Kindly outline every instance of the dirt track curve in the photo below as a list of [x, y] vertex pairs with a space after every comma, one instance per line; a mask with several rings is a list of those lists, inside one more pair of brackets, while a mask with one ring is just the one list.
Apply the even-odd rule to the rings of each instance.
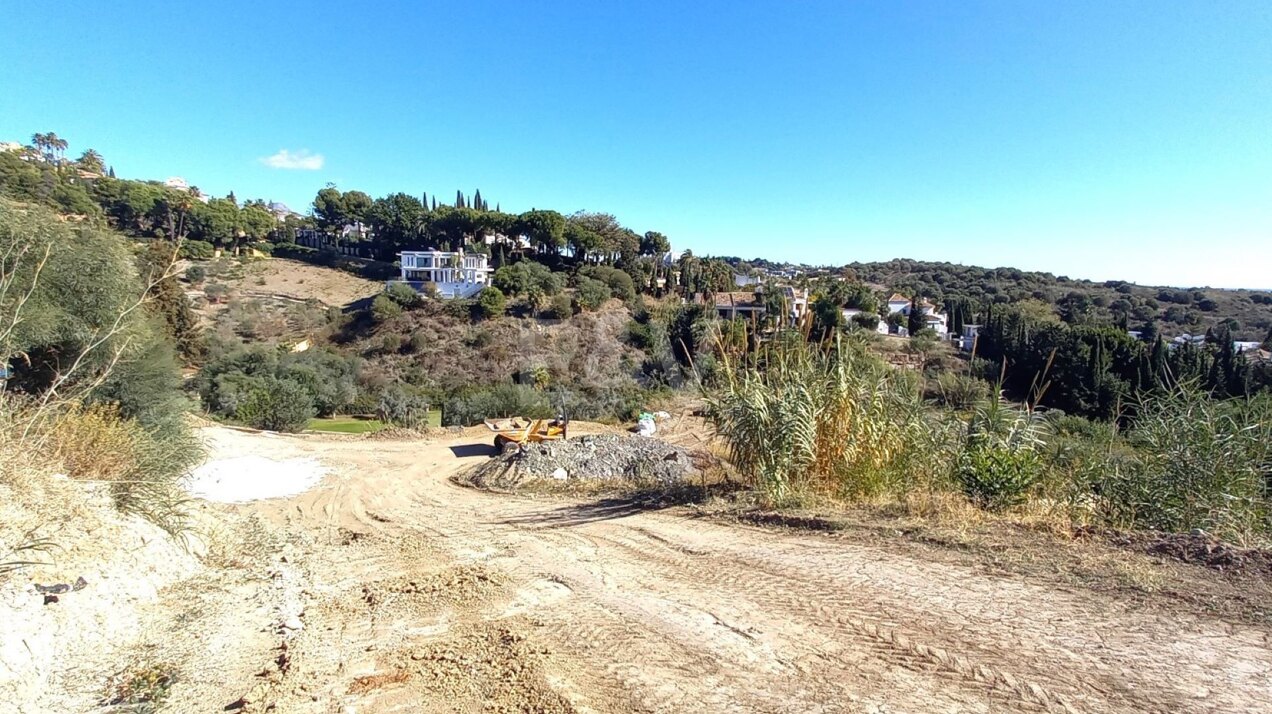
[[[278, 577], [294, 579], [303, 628], [291, 638], [241, 708], [272, 706], [282, 712], [531, 711], [628, 712], [988, 712], [995, 711], [1172, 712], [1272, 711], [1272, 649], [1264, 629], [1144, 610], [1107, 596], [1050, 587], [812, 535], [772, 533], [689, 518], [684, 513], [635, 511], [617, 502], [567, 502], [490, 494], [455, 486], [447, 477], [488, 453], [470, 440], [455, 443], [291, 438], [206, 429], [213, 456], [315, 457], [334, 470], [320, 486], [293, 499], [238, 506], [305, 538]], [[226, 684], [246, 692], [251, 681]]]

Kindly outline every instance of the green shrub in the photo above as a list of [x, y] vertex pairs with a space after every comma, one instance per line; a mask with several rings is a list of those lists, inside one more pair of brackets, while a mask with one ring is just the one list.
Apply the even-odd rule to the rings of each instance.
[[427, 425], [430, 403], [426, 397], [414, 391], [409, 391], [398, 385], [391, 385], [380, 393], [375, 410], [378, 418], [384, 423], [409, 428], [416, 428]]
[[565, 294], [559, 294], [553, 297], [549, 309], [552, 317], [563, 320], [571, 317], [574, 313], [574, 303], [570, 296]]
[[401, 351], [403, 344], [403, 337], [394, 333], [388, 333], [381, 336], [379, 350], [384, 354], [396, 354]]
[[380, 294], [373, 299], [371, 307], [371, 312], [373, 319], [376, 323], [382, 324], [391, 320], [401, 315], [403, 310], [400, 304], [384, 294]]
[[628, 323], [625, 333], [625, 341], [632, 346], [643, 351], [648, 351], [653, 347], [654, 339], [650, 324], [633, 320]]
[[212, 258], [215, 253], [215, 249], [212, 243], [199, 240], [187, 239], [182, 242], [179, 253], [179, 257], [192, 260], [207, 260]]
[[247, 395], [246, 399], [237, 409], [238, 419], [255, 428], [283, 432], [301, 432], [316, 414], [312, 396], [303, 386], [292, 380], [269, 377]]
[[1143, 397], [1135, 406], [1135, 416], [1126, 438], [1133, 451], [1119, 459], [1114, 454], [1093, 477], [1090, 490], [1097, 496], [1097, 513], [1114, 526], [1132, 528], [1147, 528], [1177, 532], [1200, 528], [1229, 539], [1247, 539], [1272, 532], [1272, 506], [1268, 492], [1272, 469], [1272, 423], [1264, 400], [1219, 402], [1190, 384], [1166, 392]]
[[399, 282], [389, 283], [384, 295], [388, 298], [400, 306], [405, 309], [410, 309], [420, 304], [422, 300], [420, 294], [408, 285]]
[[504, 293], [498, 288], [493, 286], [489, 286], [482, 289], [477, 295], [477, 304], [479, 311], [484, 318], [492, 318], [503, 314], [506, 306], [506, 299]]
[[966, 496], [981, 508], [996, 510], [1019, 504], [1024, 501], [1029, 491], [1043, 475], [1043, 465], [1038, 451], [1044, 444], [1040, 420], [1031, 412], [1006, 405], [996, 396], [977, 407], [968, 425], [966, 440], [957, 460], [955, 476]]
[[615, 267], [599, 266], [586, 266], [579, 271], [580, 279], [584, 277], [602, 282], [609, 290], [610, 294], [626, 302], [634, 301], [637, 295], [632, 277], [625, 271]]
[[502, 384], [482, 389], [470, 390], [453, 395], [446, 401], [443, 412], [444, 424], [465, 426], [480, 423], [483, 419], [523, 416], [529, 418], [542, 418], [555, 416], [546, 394], [527, 385], [513, 384]]
[[207, 275], [205, 268], [199, 265], [191, 265], [185, 270], [184, 275], [185, 280], [192, 284], [197, 284], [201, 283], [206, 279]]
[[576, 300], [582, 309], [590, 311], [596, 310], [612, 296], [611, 290], [604, 282], [587, 277], [581, 276], [577, 279]]

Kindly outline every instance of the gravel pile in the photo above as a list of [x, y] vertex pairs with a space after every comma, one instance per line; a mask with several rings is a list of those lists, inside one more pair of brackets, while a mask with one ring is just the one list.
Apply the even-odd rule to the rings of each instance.
[[681, 448], [656, 439], [629, 435], [605, 434], [574, 437], [566, 440], [531, 444], [522, 452], [514, 446], [468, 473], [465, 480], [477, 486], [510, 489], [536, 481], [592, 481], [673, 486], [693, 479], [699, 472], [690, 453]]

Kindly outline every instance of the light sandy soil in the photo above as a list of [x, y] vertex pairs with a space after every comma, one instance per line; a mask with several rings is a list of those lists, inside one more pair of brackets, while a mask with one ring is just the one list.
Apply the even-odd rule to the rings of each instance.
[[1251, 712], [1272, 710], [1272, 649], [1266, 629], [1134, 605], [1112, 596], [1057, 588], [813, 535], [777, 533], [689, 518], [684, 511], [644, 512], [618, 502], [578, 502], [484, 493], [453, 485], [447, 477], [488, 455], [472, 432], [416, 441], [283, 437], [208, 427], [211, 458], [316, 459], [332, 471], [317, 488], [287, 499], [214, 506], [227, 516], [253, 523], [239, 557], [269, 558], [269, 568], [184, 585], [168, 595], [184, 607], [185, 656], [159, 643], [153, 653], [183, 663], [167, 709], [173, 711], [382, 712], [501, 711], [662, 712], [934, 712], [1049, 711], [1102, 712]]
[[365, 298], [373, 297], [384, 290], [384, 284], [363, 278], [344, 271], [282, 258], [271, 258], [246, 261], [243, 279], [225, 281], [237, 294], [245, 296], [280, 296], [302, 301], [315, 300], [330, 306], [343, 306]]

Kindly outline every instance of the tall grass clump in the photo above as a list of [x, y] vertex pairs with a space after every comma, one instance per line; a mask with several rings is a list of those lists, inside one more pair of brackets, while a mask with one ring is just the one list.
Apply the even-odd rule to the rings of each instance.
[[905, 489], [941, 474], [942, 428], [926, 417], [919, 385], [915, 375], [898, 371], [866, 353], [862, 343], [841, 336], [825, 344], [809, 344], [798, 332], [780, 336], [743, 361], [723, 357], [717, 381], [718, 387], [707, 395], [709, 418], [728, 446], [733, 464], [759, 487], [771, 503], [781, 503], [801, 494], [818, 493], [848, 497], [868, 496]]
[[1243, 541], [1265, 539], [1272, 531], [1272, 404], [1266, 396], [1252, 400], [1216, 401], [1195, 385], [1185, 384], [1138, 399], [1134, 411], [1136, 415], [1125, 437], [1130, 453], [1110, 456], [1089, 479], [1088, 487], [1095, 497], [1096, 516], [1117, 527], [1178, 532], [1201, 529], [1222, 537]]

